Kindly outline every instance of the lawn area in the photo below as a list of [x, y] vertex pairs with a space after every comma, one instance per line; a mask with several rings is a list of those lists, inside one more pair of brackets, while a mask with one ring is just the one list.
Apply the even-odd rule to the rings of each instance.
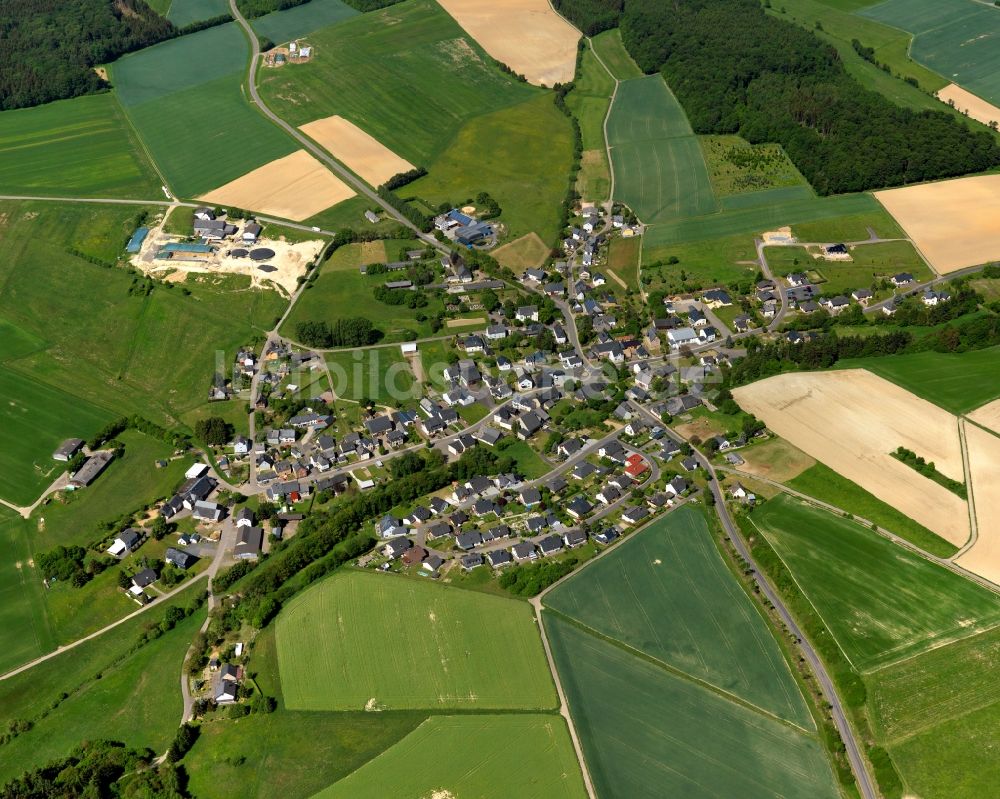
[[[183, 284], [187, 293], [174, 286], [156, 286], [149, 295], [129, 293], [133, 278], [127, 271], [113, 267], [136, 223], [137, 208], [36, 202], [0, 202], [0, 213], [7, 221], [0, 229], [0, 245], [6, 256], [0, 266], [0, 317], [44, 349], [28, 353], [25, 341], [18, 345], [20, 357], [4, 364], [5, 369], [73, 395], [76, 408], [67, 408], [63, 418], [70, 419], [91, 403], [115, 415], [138, 413], [161, 425], [179, 428], [181, 415], [208, 404], [207, 390], [218, 368], [227, 369], [236, 349], [272, 327], [285, 302], [275, 291], [249, 290], [249, 278], [202, 275]], [[96, 432], [73, 425], [71, 430], [58, 429], [57, 438]], [[54, 449], [46, 438], [44, 456]], [[47, 431], [34, 440], [52, 435]]]
[[930, 553], [940, 557], [951, 557], [957, 551], [956, 547], [851, 481], [821, 463], [817, 463], [786, 482], [790, 488], [822, 501], [851, 512], [862, 518], [873, 522]]
[[639, 263], [642, 246], [641, 237], [625, 238], [618, 237], [611, 240], [609, 247], [609, 254], [608, 269], [620, 278], [628, 288], [634, 291], [639, 291]]
[[434, 207], [444, 202], [461, 205], [463, 201], [485, 190], [500, 204], [502, 210], [499, 220], [507, 229], [507, 241], [534, 231], [547, 245], [555, 245], [561, 231], [561, 209], [572, 164], [573, 145], [571, 121], [555, 107], [553, 94], [543, 94], [516, 105], [475, 117], [461, 128], [446, 150], [429, 165], [429, 175], [407, 186], [398, 193], [405, 198], [418, 198]]
[[[202, 609], [178, 624], [173, 630], [134, 651], [130, 651], [148, 625], [156, 625], [162, 618], [167, 605], [147, 612], [94, 639], [0, 683], [0, 715], [4, 729], [13, 718], [32, 721], [32, 728], [4, 745], [4, 757], [0, 759], [0, 782], [4, 782], [31, 768], [63, 756], [82, 741], [103, 738], [123, 740], [136, 747], [148, 746], [162, 753], [175, 733], [183, 709], [178, 681], [184, 656], [205, 615]], [[171, 603], [182, 606], [193, 601], [196, 592], [185, 591]], [[69, 695], [58, 703], [61, 693]]]
[[277, 619], [276, 637], [282, 689], [287, 708], [300, 710], [422, 709], [537, 709], [554, 707], [556, 698], [530, 605], [518, 601], [436, 585], [424, 579], [351, 571], [337, 574], [306, 590], [286, 606]]
[[336, 396], [350, 400], [371, 399], [382, 405], [397, 408], [411, 404], [421, 396], [411, 368], [397, 346], [354, 350], [340, 350], [328, 352], [324, 355], [333, 379], [333, 389]]
[[804, 728], [814, 729], [813, 721], [786, 662], [764, 619], [733, 577], [719, 555], [703, 516], [693, 508], [680, 508], [625, 541], [610, 554], [545, 595], [545, 606], [606, 637], [618, 641], [682, 674]]
[[548, 257], [552, 249], [535, 233], [530, 233], [506, 244], [492, 251], [491, 255], [503, 266], [509, 268], [520, 275], [528, 268], [540, 268]]
[[771, 799], [777, 796], [832, 799], [840, 795], [823, 751], [815, 738], [665, 670], [546, 611], [543, 620], [598, 797], [645, 797], [680, 796], [696, 799], [735, 797]]
[[[839, 235], [811, 238], [802, 232], [804, 223], [823, 222], [833, 235], [841, 230], [832, 220], [844, 217], [856, 218], [859, 214], [872, 214], [874, 219], [888, 217], [870, 194], [853, 194], [821, 198], [795, 198], [759, 207], [746, 208], [654, 225], [645, 232], [645, 250], [649, 258], [656, 258], [671, 245], [680, 243], [702, 241], [742, 234], [758, 234], [787, 225], [793, 226], [793, 231], [804, 241], [825, 240], [829, 241], [854, 240], [851, 236]], [[860, 224], [861, 238], [867, 238], [867, 233]], [[817, 228], [809, 227], [810, 232]]]
[[682, 108], [660, 75], [632, 79], [620, 83], [608, 119], [607, 134], [615, 177], [615, 199], [626, 203], [643, 222], [670, 221], [712, 213], [717, 206], [701, 150]]
[[614, 89], [614, 80], [596, 58], [592, 49], [588, 47], [584, 50], [578, 75], [574, 83], [574, 89], [565, 100], [580, 125], [582, 144], [581, 168], [577, 180], [577, 189], [583, 199], [600, 202], [607, 199], [610, 191], [610, 171], [604, 134], [604, 122], [610, 103], [611, 95]]
[[161, 199], [160, 182], [113, 94], [105, 93], [55, 102], [32, 108], [0, 112], [0, 184], [6, 194], [151, 198]]
[[782, 494], [754, 511], [750, 518], [779, 555], [852, 664], [861, 672], [876, 669], [1000, 623], [1000, 597], [948, 570], [914, 554], [856, 523]]
[[[914, 60], [945, 76], [991, 103], [1000, 105], [1000, 54], [994, 44], [1000, 32], [1000, 15], [986, 4], [967, 0], [944, 2], [932, 0], [889, 0], [861, 11], [861, 16], [915, 34], [908, 55]], [[944, 85], [931, 83], [926, 76], [920, 83], [927, 89], [935, 90]], [[906, 53], [906, 42], [888, 49], [890, 55], [901, 50]], [[879, 52], [880, 60], [886, 60]]]
[[274, 12], [251, 21], [252, 27], [257, 34], [280, 44], [335, 24], [357, 15], [358, 11], [339, 0], [312, 0], [302, 5]]
[[4, 507], [0, 507], [0, 551], [4, 551], [4, 558], [0, 562], [0, 654], [0, 673], [54, 649], [55, 640], [44, 609], [42, 577], [31, 563], [32, 558], [29, 524], [18, 515]]
[[29, 506], [64, 469], [66, 465], [52, 460], [51, 455], [63, 440], [70, 437], [89, 438], [116, 416], [111, 411], [79, 399], [71, 394], [0, 366], [0, 395], [8, 399], [0, 409], [0, 497], [19, 505]]
[[[853, 260], [849, 262], [831, 261], [813, 257], [812, 253], [820, 250], [807, 251], [806, 247], [768, 247], [765, 251], [766, 258], [775, 275], [783, 276], [798, 271], [815, 271], [824, 279], [816, 283], [822, 295], [847, 294], [856, 289], [874, 287], [878, 294], [878, 284], [900, 272], [909, 272], [920, 282], [932, 279], [934, 274], [909, 241], [892, 241], [881, 243], [860, 245], [849, 250]], [[881, 291], [879, 295], [891, 294], [891, 291]]]
[[752, 145], [741, 137], [733, 135], [699, 136], [699, 142], [715, 195], [720, 198], [781, 188], [796, 187], [808, 187], [808, 183], [790, 160], [780, 145], [774, 144]]
[[591, 45], [613, 76], [619, 80], [625, 80], [642, 76], [642, 72], [623, 45], [619, 28], [615, 28], [601, 33], [591, 39]]
[[513, 443], [502, 448], [501, 454], [514, 459], [517, 471], [527, 480], [533, 480], [542, 477], [550, 471], [552, 467], [543, 460], [527, 442], [512, 439]]
[[[445, 308], [441, 297], [430, 297], [430, 304], [424, 308], [414, 309], [386, 304], [375, 299], [373, 289], [387, 282], [401, 279], [400, 273], [362, 274], [359, 268], [364, 264], [386, 261], [386, 254], [383, 244], [377, 242], [366, 245], [352, 244], [340, 248], [321, 266], [319, 276], [301, 295], [282, 327], [282, 334], [295, 339], [297, 324], [307, 321], [323, 321], [332, 322], [338, 319], [364, 316], [386, 335], [383, 341], [404, 341], [432, 335], [429, 320], [417, 321], [417, 315], [432, 317]], [[397, 242], [388, 242], [389, 246], [395, 248]]]
[[960, 353], [919, 352], [893, 356], [845, 360], [838, 363], [838, 368], [864, 368], [907, 389], [918, 396], [957, 414], [963, 414], [1000, 397], [1000, 370], [996, 369], [1000, 351], [1000, 346]]
[[456, 797], [473, 796], [479, 799], [504, 799], [515, 796], [521, 799], [583, 799], [587, 795], [564, 719], [555, 715], [497, 715], [432, 716], [406, 737], [344, 779], [315, 795], [317, 799], [381, 799], [386, 796], [387, 775], [391, 774], [392, 795], [402, 797]]
[[336, 114], [344, 116], [411, 163], [428, 168], [450, 148], [461, 127], [472, 118], [507, 107], [542, 93], [539, 89], [515, 81], [492, 65], [492, 61], [441, 7], [430, 0], [408, 0], [388, 8], [359, 15], [317, 31], [309, 37], [318, 55], [307, 64], [295, 65], [294, 69], [266, 70], [259, 75], [260, 91], [267, 105], [294, 126]]

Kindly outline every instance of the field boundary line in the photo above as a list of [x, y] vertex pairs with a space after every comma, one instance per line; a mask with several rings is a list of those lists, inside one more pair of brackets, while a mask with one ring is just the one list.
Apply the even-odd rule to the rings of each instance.
[[[150, 164], [161, 180], [164, 187], [169, 191], [171, 199], [176, 200], [176, 195], [172, 187], [162, 171], [159, 165], [152, 155], [146, 143], [130, 115], [127, 109], [121, 101], [116, 91], [112, 91], [115, 101], [125, 120], [132, 135], [135, 138]], [[109, 64], [107, 67], [109, 78], [114, 79], [113, 68], [113, 64]]]
[[795, 574], [771, 540], [752, 517], [748, 516], [748, 520], [773, 550], [784, 568], [788, 571], [796, 587], [802, 595], [830, 633], [831, 637], [851, 667], [861, 673], [862, 671], [843, 648], [836, 636], [832, 634], [830, 624], [814, 604]]
[[967, 495], [966, 500], [970, 526], [970, 535], [967, 541], [950, 559], [954, 561], [974, 547], [978, 540], [978, 521], [975, 506], [973, 479], [965, 427], [965, 416], [959, 416], [957, 422], [962, 459], [964, 481]]
[[[934, 643], [918, 652], [914, 652], [864, 672], [863, 674], [874, 674], [884, 670], [907, 662], [934, 651], [975, 638], [981, 635], [994, 632], [1000, 629], [1000, 619], [989, 626], [976, 630], [965, 635]], [[952, 627], [952, 630], [961, 629]], [[1000, 697], [995, 701], [1000, 702]]]
[[816, 735], [816, 729], [808, 730], [789, 720], [781, 717], [703, 679], [682, 670], [618, 639], [611, 637], [564, 613], [547, 606], [546, 611], [585, 632], [593, 637], [612, 645], [680, 679], [687, 681], [724, 699], [795, 730], [806, 736]]

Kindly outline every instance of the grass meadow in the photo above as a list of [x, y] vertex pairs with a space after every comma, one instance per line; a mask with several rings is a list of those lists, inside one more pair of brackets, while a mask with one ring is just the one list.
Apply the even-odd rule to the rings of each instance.
[[370, 707], [393, 709], [540, 709], [553, 707], [557, 701], [529, 604], [437, 585], [424, 580], [353, 571], [334, 575], [301, 594], [284, 609], [277, 621], [276, 635], [282, 688], [287, 708], [306, 710], [361, 710]]
[[698, 138], [714, 192], [719, 199], [734, 195], [759, 194], [772, 190], [786, 188], [806, 189], [808, 194], [813, 194], [807, 182], [788, 157], [781, 146], [776, 144], [752, 145], [741, 137], [733, 135], [698, 136]]
[[243, 94], [242, 83], [249, 59], [248, 43], [235, 22], [180, 37], [125, 56], [112, 64], [111, 73], [117, 97], [177, 196], [194, 197], [222, 185], [295, 149], [293, 140], [254, 109]]
[[661, 75], [626, 80], [620, 83], [608, 118], [607, 135], [615, 177], [615, 199], [625, 203], [645, 222], [669, 221], [712, 213], [717, 207], [708, 173], [698, 142], [679, 103], [667, 87]]
[[624, 542], [621, 546], [545, 596], [546, 607], [568, 617], [600, 635], [622, 643], [652, 659], [778, 717], [810, 730], [814, 724], [787, 664], [766, 623], [722, 561], [701, 513], [682, 507]]
[[639, 264], [642, 245], [641, 238], [637, 237], [629, 238], [619, 238], [612, 239], [609, 248], [608, 269], [620, 278], [628, 288], [638, 292], [639, 286]]
[[644, 75], [624, 46], [621, 37], [620, 30], [616, 28], [601, 33], [591, 39], [591, 44], [594, 50], [614, 77], [621, 81], [639, 77]]
[[[960, 414], [968, 412], [1000, 397], [1000, 371], [996, 367], [1000, 352], [1000, 346], [960, 353], [920, 352], [881, 358], [846, 359], [837, 365], [841, 368], [864, 368], [953, 413]], [[975, 374], [975, 380], [969, 379]]]
[[960, 576], [897, 545], [854, 522], [783, 495], [769, 501], [753, 512], [752, 521], [768, 540], [797, 581], [800, 588], [823, 619], [846, 656], [860, 672], [871, 671], [1000, 623], [1000, 598]]
[[55, 639], [44, 609], [44, 590], [41, 576], [31, 563], [33, 555], [28, 523], [18, 515], [4, 507], [0, 507], [0, 550], [5, 554], [0, 563], [0, 674], [55, 648]]
[[793, 796], [830, 799], [839, 796], [830, 767], [816, 737], [727, 699], [714, 692], [663, 669], [547, 611], [542, 618], [598, 797], [624, 796], [745, 797], [749, 799]]
[[[248, 278], [200, 275], [184, 283], [185, 290], [160, 284], [147, 296], [130, 296], [131, 274], [113, 266], [134, 226], [137, 209], [113, 206], [0, 202], [0, 214], [7, 220], [0, 230], [0, 245], [7, 256], [0, 265], [0, 317], [35, 343], [34, 352], [25, 352], [4, 364], [5, 369], [73, 396], [77, 414], [90, 403], [115, 415], [139, 413], [167, 427], [183, 427], [180, 416], [207, 404], [207, 389], [217, 369], [227, 369], [236, 349], [272, 327], [285, 302], [275, 291], [250, 289]], [[102, 263], [93, 263], [77, 255], [77, 251]], [[33, 412], [46, 412], [44, 403]]]
[[[163, 636], [132, 652], [134, 646], [147, 626], [158, 624], [167, 605], [149, 611], [92, 640], [0, 683], [0, 721], [5, 729], [14, 718], [33, 722], [32, 728], [3, 746], [4, 757], [0, 759], [0, 782], [5, 782], [26, 770], [61, 757], [84, 740], [102, 738], [125, 741], [136, 747], [148, 746], [163, 753], [175, 733], [183, 709], [178, 681], [185, 653], [204, 618], [204, 610], [193, 614]], [[195, 591], [184, 591], [172, 604], [188, 604], [194, 599]]]
[[516, 105], [478, 116], [465, 124], [447, 149], [429, 165], [429, 174], [400, 190], [399, 195], [408, 198], [417, 197], [435, 207], [444, 202], [460, 204], [484, 190], [502, 206], [500, 221], [506, 228], [508, 241], [534, 231], [549, 246], [555, 245], [561, 231], [561, 205], [572, 165], [573, 143], [571, 121], [556, 108], [552, 94], [543, 94]]
[[229, 13], [229, 5], [227, 0], [169, 0], [169, 8], [166, 15], [168, 20], [176, 26], [181, 28], [193, 23], [209, 19]]
[[[915, 34], [908, 55], [917, 62], [952, 80], [991, 103], [1000, 104], [1000, 54], [994, 44], [1000, 29], [1000, 15], [986, 4], [967, 0], [943, 3], [932, 0], [889, 0], [859, 12], [861, 16]], [[932, 90], [940, 89], [943, 84], [926, 86]]]
[[411, 163], [428, 168], [450, 148], [461, 127], [473, 118], [511, 106], [543, 92], [504, 75], [441, 7], [429, 0], [407, 0], [389, 8], [363, 14], [315, 32], [309, 39], [318, 55], [309, 63], [260, 73], [258, 82], [263, 99], [274, 111], [295, 126], [335, 114], [347, 118]]
[[577, 180], [577, 189], [583, 199], [595, 201], [608, 200], [610, 189], [610, 170], [604, 133], [604, 121], [607, 114], [615, 82], [594, 54], [594, 50], [589, 47], [583, 51], [573, 90], [566, 98], [566, 103], [580, 124], [582, 144], [581, 168]]
[[334, 391], [338, 397], [355, 401], [370, 399], [381, 405], [395, 408], [414, 406], [420, 398], [419, 388], [415, 387], [415, 377], [409, 364], [398, 347], [392, 346], [355, 350], [339, 350], [325, 353], [324, 357], [334, 377]]
[[[689, 282], [707, 286], [751, 279], [759, 269], [753, 236], [745, 233], [735, 234], [714, 239], [680, 243], [661, 248], [651, 247], [651, 232], [646, 232], [642, 247], [642, 278], [652, 280], [647, 290], [654, 290], [661, 285], [668, 286], [683, 282]], [[678, 258], [677, 264], [665, 263], [669, 258]]]
[[357, 11], [339, 0], [311, 0], [302, 5], [271, 13], [251, 21], [251, 25], [256, 33], [276, 43], [284, 43], [345, 20], [357, 15]]
[[59, 101], [32, 108], [0, 112], [0, 185], [7, 194], [101, 197], [161, 198], [160, 181], [122, 110], [112, 94], [105, 93]]
[[514, 796], [524, 799], [584, 799], [587, 795], [565, 721], [557, 715], [509, 714], [496, 716], [482, 715], [435, 716], [428, 719], [413, 732], [342, 780], [315, 795], [315, 799], [382, 799], [387, 793], [386, 775], [391, 774], [392, 795], [412, 797], [451, 796], [474, 796], [480, 799], [503, 799]]

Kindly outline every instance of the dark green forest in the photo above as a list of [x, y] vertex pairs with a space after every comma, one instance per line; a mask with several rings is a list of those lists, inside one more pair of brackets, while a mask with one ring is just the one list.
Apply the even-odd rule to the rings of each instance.
[[571, 22], [587, 36], [594, 36], [604, 31], [617, 27], [625, 0], [553, 0], [553, 7]]
[[[238, 9], [248, 18], [256, 18], [275, 11], [289, 9], [310, 2], [310, 0], [237, 0]], [[400, 0], [342, 0], [345, 4], [363, 12], [375, 10], [400, 2]]]
[[824, 195], [894, 186], [982, 171], [1000, 163], [1000, 148], [988, 131], [974, 131], [946, 112], [917, 112], [897, 106], [883, 96], [865, 89], [847, 73], [835, 49], [796, 24], [769, 16], [756, 0], [628, 0], [621, 20], [622, 40], [637, 63], [646, 73], [661, 70], [685, 110], [696, 133], [738, 133], [752, 143], [779, 142], [817, 192]]
[[94, 92], [108, 85], [92, 70], [94, 66], [109, 62], [125, 53], [153, 44], [176, 34], [176, 30], [168, 21], [151, 10], [144, 0], [1, 0], [0, 5], [0, 40], [4, 45], [3, 57], [0, 61], [0, 110], [26, 107]]

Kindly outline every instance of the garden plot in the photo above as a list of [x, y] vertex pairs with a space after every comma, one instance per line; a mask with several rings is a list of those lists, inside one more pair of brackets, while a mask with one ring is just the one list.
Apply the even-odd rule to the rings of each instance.
[[875, 192], [875, 196], [903, 228], [925, 258], [937, 272], [945, 274], [1000, 258], [1000, 228], [996, 221], [1000, 215], [1000, 175], [987, 175], [949, 180]]
[[968, 506], [963, 499], [889, 455], [901, 445], [934, 463], [938, 471], [956, 480], [965, 480], [956, 416], [864, 370], [848, 370], [831, 373], [798, 373], [775, 376], [734, 390], [734, 396], [742, 407], [765, 422], [775, 433], [953, 544], [961, 547], [969, 536]]

